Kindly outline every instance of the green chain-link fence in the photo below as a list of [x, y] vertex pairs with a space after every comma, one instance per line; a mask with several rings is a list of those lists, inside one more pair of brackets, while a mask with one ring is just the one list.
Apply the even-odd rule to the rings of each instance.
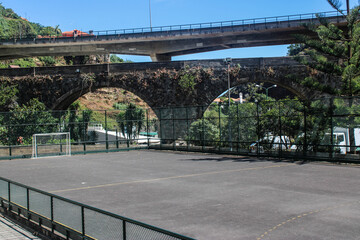
[[[110, 110], [92, 111], [88, 110], [36, 112], [14, 112], [0, 113], [0, 159], [31, 157], [32, 150], [31, 141], [32, 134], [58, 132], [70, 132], [72, 154], [81, 154], [104, 151], [104, 152], [144, 148], [171, 149], [175, 150], [212, 152], [262, 156], [346, 160], [358, 160], [360, 156], [360, 98], [356, 97], [348, 98], [337, 97], [320, 99], [309, 102], [297, 100], [271, 101], [239, 103], [219, 103], [214, 103], [208, 106], [174, 107], [151, 109], [128, 108], [121, 110]], [[42, 142], [39, 147], [45, 146], [40, 154], [47, 155], [61, 155], [61, 149], [55, 139]]]

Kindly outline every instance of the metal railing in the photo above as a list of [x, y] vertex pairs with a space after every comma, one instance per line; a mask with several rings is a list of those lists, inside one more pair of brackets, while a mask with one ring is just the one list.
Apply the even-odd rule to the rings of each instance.
[[[257, 18], [236, 20], [212, 22], [203, 23], [187, 24], [152, 27], [133, 28], [109, 30], [98, 30], [96, 31], [92, 30], [78, 34], [77, 36], [66, 37], [60, 36], [55, 36], [39, 38], [39, 40], [45, 40], [68, 39], [76, 37], [77, 38], [91, 38], [101, 36], [117, 36], [135, 34], [145, 34], [159, 32], [170, 32], [194, 30], [200, 30], [204, 29], [208, 30], [221, 28], [232, 27], [230, 28], [239, 27], [249, 27], [254, 26], [260, 24], [279, 24], [288, 22], [288, 23], [296, 21], [299, 26], [304, 23], [309, 23], [316, 19], [320, 16], [324, 18], [334, 18], [334, 17], [343, 19], [345, 17], [337, 11], [330, 11], [326, 12], [311, 13], [301, 14], [270, 17]], [[1, 42], [6, 42], [24, 40], [38, 40], [37, 36], [33, 35], [21, 35], [23, 36], [16, 37], [12, 40], [1, 40]], [[346, 14], [346, 11], [343, 12]]]
[[13, 181], [0, 177], [0, 206], [8, 211], [14, 213], [23, 218], [36, 223], [41, 227], [46, 229], [59, 236], [68, 239], [86, 239], [90, 240], [113, 239], [138, 239], [155, 240], [159, 239], [168, 240], [193, 240], [193, 239], [143, 223], [108, 212], [80, 203], [42, 191]]
[[224, 21], [203, 23], [187, 24], [165, 26], [153, 27], [138, 28], [124, 29], [110, 30], [90, 31], [86, 33], [91, 34], [96, 36], [103, 35], [133, 34], [140, 33], [163, 32], [175, 31], [190, 30], [197, 30], [215, 28], [231, 27], [246, 26], [260, 24], [267, 24], [285, 22], [295, 21], [299, 21], [299, 24], [306, 22], [310, 20], [318, 19], [319, 16], [326, 18], [337, 17], [343, 17], [338, 11], [328, 11], [330, 12], [309, 13], [305, 14], [289, 15], [272, 17], [268, 17], [247, 19]]

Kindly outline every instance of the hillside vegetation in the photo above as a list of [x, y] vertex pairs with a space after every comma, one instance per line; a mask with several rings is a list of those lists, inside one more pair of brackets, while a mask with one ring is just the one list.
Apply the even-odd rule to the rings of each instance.
[[5, 8], [0, 2], [0, 39], [12, 39], [16, 38], [35, 37], [39, 35], [44, 36], [56, 36], [61, 35], [61, 31], [58, 27], [44, 26], [38, 23], [29, 22], [27, 19], [21, 17], [17, 14], [10, 8]]

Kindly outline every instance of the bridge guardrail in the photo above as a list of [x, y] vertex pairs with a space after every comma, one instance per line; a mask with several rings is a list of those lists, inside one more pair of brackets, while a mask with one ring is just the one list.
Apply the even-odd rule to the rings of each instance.
[[99, 239], [144, 239], [185, 240], [195, 240], [187, 237], [168, 231], [146, 224], [114, 214], [61, 197], [0, 177], [0, 207], [12, 212], [23, 218], [36, 222], [40, 227], [44, 227], [55, 234], [59, 234], [68, 239], [86, 239], [90, 240]]
[[196, 30], [212, 28], [240, 26], [271, 23], [282, 22], [296, 21], [300, 20], [300, 23], [310, 20], [319, 18], [317, 16], [326, 17], [343, 17], [338, 11], [331, 11], [329, 12], [312, 13], [304, 14], [292, 15], [271, 17], [257, 18], [249, 19], [235, 20], [215, 22], [202, 23], [188, 24], [176, 25], [153, 27], [138, 28], [126, 29], [110, 30], [90, 31], [87, 33], [91, 33], [97, 36], [102, 35], [132, 34], [139, 33], [164, 32], [162, 31], [192, 30]]
[[[344, 18], [338, 11], [331, 11], [327, 12], [312, 13], [302, 14], [271, 17], [236, 20], [224, 21], [203, 23], [187, 24], [165, 26], [153, 27], [134, 28], [124, 29], [88, 31], [85, 36], [80, 35], [75, 38], [91, 38], [99, 36], [116, 35], [144, 34], [146, 33], [163, 32], [176, 31], [191, 30], [212, 29], [216, 28], [230, 27], [253, 26], [257, 24], [267, 24], [288, 22], [295, 21], [299, 21], [299, 24], [305, 23], [318, 18], [318, 16], [329, 18], [335, 17], [338, 18]], [[63, 36], [44, 38], [37, 38], [33, 35], [29, 36], [23, 35], [21, 37], [12, 39], [11, 42], [16, 42], [23, 40], [42, 40], [71, 39], [75, 37], [61, 37]], [[7, 40], [0, 40], [0, 43], [10, 42], [8, 38]], [[346, 14], [346, 11], [343, 12]]]

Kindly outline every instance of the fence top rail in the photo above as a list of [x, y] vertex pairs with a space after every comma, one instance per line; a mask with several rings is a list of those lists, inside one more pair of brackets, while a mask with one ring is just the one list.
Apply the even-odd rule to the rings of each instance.
[[19, 183], [6, 178], [0, 177], [0, 180], [4, 181], [8, 183], [22, 187], [31, 191], [33, 191], [62, 201], [90, 210], [109, 216], [115, 218], [140, 226], [151, 230], [171, 236], [183, 240], [195, 240], [195, 239], [188, 237], [172, 232], [163, 229], [144, 223], [128, 218], [119, 215], [103, 210], [72, 200], [38, 189]]
[[[330, 11], [324, 12], [310, 13], [287, 15], [275, 16], [271, 17], [251, 18], [247, 19], [233, 20], [210, 22], [197, 23], [187, 24], [169, 25], [150, 27], [129, 28], [108, 30], [96, 30], [82, 31], [76, 36], [49, 36], [38, 38], [34, 35], [25, 35], [14, 37], [12, 40], [22, 39], [34, 39], [45, 40], [64, 39], [77, 37], [82, 38], [90, 38], [98, 36], [140, 34], [157, 32], [161, 32], [195, 30], [224, 27], [245, 26], [260, 24], [267, 24], [283, 22], [295, 21], [306, 22], [306, 21], [316, 19], [320, 17], [326, 18], [337, 17], [343, 17], [346, 15], [346, 11], [344, 9], [343, 14], [337, 11]], [[0, 42], [4, 42], [11, 41], [10, 39], [4, 39], [0, 41]]]

